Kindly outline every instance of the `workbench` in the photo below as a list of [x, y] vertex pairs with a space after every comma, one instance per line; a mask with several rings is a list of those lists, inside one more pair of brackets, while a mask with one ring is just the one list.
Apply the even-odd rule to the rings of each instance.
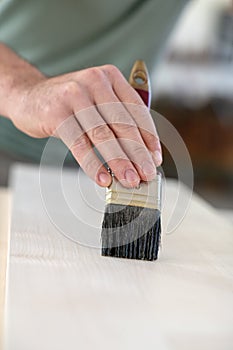
[[[104, 191], [96, 187], [81, 171], [65, 170], [61, 175], [56, 169], [50, 168], [44, 170], [44, 177], [40, 178], [39, 167], [15, 166], [11, 180], [12, 202], [11, 210], [8, 190], [0, 190], [1, 221], [1, 311], [5, 305], [4, 327], [0, 328], [4, 336], [4, 350], [45, 350], [102, 349], [114, 350], [118, 349], [201, 350], [232, 350], [233, 338], [233, 229], [232, 224], [198, 196], [194, 195], [183, 221], [169, 235], [164, 232], [158, 261], [149, 262], [101, 257], [99, 247], [94, 247], [99, 242], [100, 228], [104, 206]], [[177, 180], [167, 180], [165, 204], [162, 211], [163, 227], [166, 227], [177, 187]], [[7, 240], [9, 210], [11, 214], [11, 230]], [[188, 189], [181, 184], [180, 192], [188, 193]], [[10, 242], [9, 255], [7, 259], [7, 242]], [[60, 183], [63, 191], [58, 191], [56, 187]], [[6, 300], [2, 297], [6, 285]], [[7, 262], [6, 284], [4, 282]]]

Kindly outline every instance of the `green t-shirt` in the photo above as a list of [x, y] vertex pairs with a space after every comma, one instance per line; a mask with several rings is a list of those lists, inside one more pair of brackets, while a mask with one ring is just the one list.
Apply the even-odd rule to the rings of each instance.
[[[36, 66], [44, 73], [50, 75], [55, 75], [92, 66], [110, 63], [116, 65], [127, 77], [131, 67], [136, 59], [144, 59], [150, 71], [155, 64], [157, 56], [183, 5], [188, 1], [186, 0], [82, 0], [0, 0], [0, 40], [12, 48], [19, 54]], [[0, 149], [22, 156], [26, 158], [39, 161], [46, 139], [33, 139], [17, 130], [8, 119], [0, 117]], [[60, 150], [54, 149], [54, 155]]]

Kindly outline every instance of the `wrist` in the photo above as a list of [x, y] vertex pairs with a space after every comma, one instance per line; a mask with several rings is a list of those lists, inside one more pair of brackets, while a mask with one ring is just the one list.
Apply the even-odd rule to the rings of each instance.
[[13, 121], [14, 117], [17, 113], [17, 111], [24, 102], [25, 101], [25, 97], [32, 88], [37, 84], [45, 80], [46, 80], [46, 76], [37, 69], [26, 62], [20, 62], [20, 64], [8, 67], [5, 67], [4, 76], [2, 82], [2, 86], [0, 90], [1, 103], [0, 108], [0, 113]]
[[47, 79], [45, 75], [43, 75], [40, 71], [33, 67], [32, 66], [30, 70], [26, 70], [21, 68], [17, 70], [17, 74], [13, 75], [11, 74], [8, 79], [7, 87], [6, 92], [9, 94], [6, 97], [6, 101], [5, 105], [6, 109], [5, 114], [8, 118], [13, 120], [16, 115], [17, 117], [17, 112], [25, 102], [28, 94], [33, 87]]

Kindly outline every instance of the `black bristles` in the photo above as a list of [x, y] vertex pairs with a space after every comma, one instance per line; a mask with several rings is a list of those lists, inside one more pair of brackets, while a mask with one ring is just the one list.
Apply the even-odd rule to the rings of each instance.
[[157, 259], [160, 242], [161, 228], [160, 211], [156, 209], [145, 208], [141, 207], [120, 205], [121, 204], [107, 204], [102, 225], [102, 255], [107, 256], [152, 261]]

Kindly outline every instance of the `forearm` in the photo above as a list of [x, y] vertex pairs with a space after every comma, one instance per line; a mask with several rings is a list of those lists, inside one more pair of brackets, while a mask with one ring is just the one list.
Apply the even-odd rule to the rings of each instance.
[[24, 60], [20, 57], [4, 44], [0, 43], [0, 115], [10, 118], [13, 112], [15, 107], [20, 101], [23, 98], [25, 89], [39, 81], [45, 79], [44, 75], [40, 71]]

